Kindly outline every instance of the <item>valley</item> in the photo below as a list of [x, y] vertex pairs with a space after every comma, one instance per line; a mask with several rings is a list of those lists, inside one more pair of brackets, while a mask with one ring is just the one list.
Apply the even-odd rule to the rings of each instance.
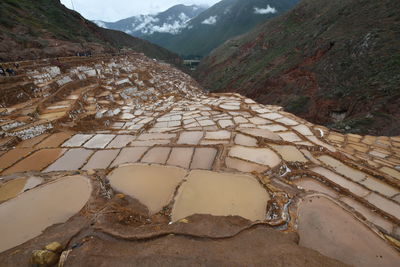
[[185, 6], [179, 5], [171, 8], [154, 16], [139, 16], [126, 19], [113, 23], [100, 22], [98, 25], [112, 29], [124, 31], [136, 37], [139, 37], [159, 45], [184, 57], [203, 57], [232, 37], [243, 34], [259, 24], [279, 15], [284, 13], [296, 4], [299, 0], [249, 0], [245, 1], [239, 0], [223, 0], [208, 8], [197, 6]]

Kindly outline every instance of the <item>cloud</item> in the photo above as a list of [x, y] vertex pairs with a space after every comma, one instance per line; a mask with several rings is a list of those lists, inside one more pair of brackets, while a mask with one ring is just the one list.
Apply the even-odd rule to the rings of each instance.
[[93, 20], [99, 20], [111, 22], [126, 18], [133, 16], [149, 14], [155, 14], [164, 11], [173, 6], [179, 4], [191, 5], [195, 4], [200, 5], [206, 5], [210, 6], [215, 4], [221, 0], [144, 0], [116, 0], [112, 1], [106, 0], [61, 0], [62, 5], [63, 4], [72, 10], [72, 2], [74, 5], [74, 9], [83, 15], [86, 19]]
[[132, 29], [131, 33], [139, 31], [145, 34], [153, 34], [154, 32], [167, 33], [176, 34], [180, 33], [182, 29], [186, 28], [188, 23], [190, 19], [185, 13], [181, 13], [175, 18], [171, 16], [167, 18], [168, 22], [161, 25], [156, 25], [160, 20], [152, 15], [142, 15], [137, 17], [137, 21], [141, 22], [138, 24], [132, 23]]
[[138, 25], [137, 25], [132, 24], [133, 28], [134, 31], [141, 31], [145, 33], [147, 33], [147, 29], [148, 27], [152, 27], [154, 23], [159, 21], [159, 19], [155, 18], [151, 15], [143, 15], [141, 16], [140, 17], [141, 23]]
[[152, 33], [155, 32], [165, 33], [176, 34], [180, 33], [180, 31], [185, 28], [186, 28], [187, 24], [185, 23], [180, 23], [179, 21], [175, 21], [173, 24], [169, 24], [165, 23], [161, 26], [158, 26], [156, 25], [151, 28]]
[[104, 22], [97, 20], [92, 21], [98, 26], [104, 28], [106, 28], [107, 30], [107, 28]]
[[277, 12], [276, 8], [272, 7], [269, 5], [268, 4], [266, 8], [262, 8], [254, 7], [254, 13], [257, 14], [272, 14], [277, 13]]
[[217, 16], [210, 16], [210, 17], [206, 19], [203, 21], [202, 20], [202, 24], [211, 25], [215, 25], [217, 22]]

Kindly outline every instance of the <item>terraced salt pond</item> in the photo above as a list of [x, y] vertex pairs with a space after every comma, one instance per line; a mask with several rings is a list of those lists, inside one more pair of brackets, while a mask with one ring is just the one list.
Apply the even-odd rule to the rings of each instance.
[[[80, 217], [92, 220], [95, 224], [84, 237], [106, 228], [114, 235], [131, 237], [145, 228], [191, 228], [198, 217], [235, 222], [244, 218], [254, 221], [261, 220], [263, 226], [269, 225], [278, 226], [277, 231], [300, 232], [302, 244], [350, 265], [367, 266], [366, 260], [377, 266], [391, 266], [395, 262], [386, 247], [400, 248], [400, 137], [382, 137], [342, 134], [308, 122], [284, 111], [281, 107], [260, 104], [237, 94], [205, 94], [190, 77], [170, 67], [137, 55], [95, 60], [74, 66], [54, 78], [37, 81], [32, 71], [39, 71], [45, 78], [49, 69], [34, 66], [25, 75], [37, 85], [38, 99], [0, 109], [0, 128], [3, 132], [0, 139], [0, 203], [14, 208], [1, 215], [2, 224], [12, 214], [6, 224], [17, 222], [23, 230], [1, 227], [16, 236], [16, 245], [40, 233], [47, 226], [57, 221], [64, 221], [78, 211], [87, 200], [72, 205], [82, 189], [67, 190], [62, 201], [55, 194], [62, 189], [48, 190], [56, 182], [40, 186], [46, 181], [77, 173], [88, 175], [96, 190], [91, 203]], [[31, 249], [40, 249], [34, 241], [25, 243], [6, 253], [0, 253], [1, 266], [6, 258], [13, 263], [24, 256], [13, 252], [23, 251], [28, 259]], [[58, 82], [85, 80], [88, 68], [98, 78], [85, 81], [89, 87], [78, 86], [71, 92], [73, 84], [61, 88]], [[13, 203], [37, 194], [42, 191], [46, 200], [34, 206], [34, 202], [17, 206]], [[99, 250], [86, 247], [73, 250], [70, 260], [81, 250], [84, 259], [91, 255], [103, 255]], [[149, 208], [149, 215], [141, 207], [115, 194], [119, 192], [131, 196]], [[44, 220], [48, 211], [59, 219], [42, 222], [25, 210], [32, 209]], [[109, 252], [123, 242], [129, 246], [135, 242], [113, 240]], [[316, 206], [315, 195], [329, 197]], [[63, 117], [60, 121], [52, 121], [52, 126], [46, 121], [39, 120], [40, 116], [51, 120]], [[215, 223], [213, 232], [219, 235], [224, 231]], [[59, 227], [74, 227], [75, 220], [71, 220]], [[53, 91], [59, 89], [62, 97], [53, 98]], [[0, 242], [10, 239], [0, 231]], [[58, 208], [47, 207], [54, 199]], [[236, 247], [233, 252], [240, 251], [238, 258], [246, 253]], [[48, 231], [39, 238], [52, 238]], [[72, 241], [68, 248], [80, 241], [80, 237]], [[217, 249], [205, 253], [208, 255], [221, 252]], [[39, 99], [45, 99], [41, 107], [36, 106]], [[138, 256], [149, 255], [140, 248]], [[19, 232], [30, 234], [22, 240]], [[255, 251], [250, 257], [259, 259]], [[34, 210], [42, 204], [44, 210]], [[68, 231], [59, 234], [67, 238]], [[193, 214], [189, 220], [180, 220]], [[254, 228], [243, 231], [245, 235]], [[365, 243], [372, 248], [365, 250]], [[108, 238], [97, 236], [103, 241]]]
[[43, 179], [38, 177], [32, 177], [28, 178], [19, 178], [13, 179], [0, 186], [0, 203], [7, 200], [12, 198], [25, 191], [35, 187], [43, 182]]
[[237, 215], [254, 221], [261, 220], [265, 220], [267, 202], [270, 198], [268, 193], [260, 184], [255, 177], [242, 174], [222, 173], [198, 170], [188, 172], [184, 169], [168, 166], [154, 165], [132, 164], [119, 167], [108, 176], [112, 187], [116, 190], [135, 198], [148, 207], [150, 214], [156, 213], [169, 204], [173, 199], [177, 188], [178, 190], [174, 200], [171, 217], [173, 222], [195, 214], [209, 214], [217, 216], [222, 216]]
[[6, 202], [0, 204], [0, 252], [1, 252], [21, 244], [41, 234], [43, 230], [52, 225], [64, 222], [81, 210], [89, 199], [92, 190], [90, 182], [88, 179], [82, 176], [71, 176], [62, 178], [26, 192]]
[[298, 212], [298, 230], [300, 237], [300, 245], [317, 250], [324, 255], [334, 258], [355, 266], [364, 266], [368, 267], [383, 266], [398, 266], [400, 259], [400, 255], [383, 240], [379, 238], [376, 234], [370, 231], [367, 227], [348, 212], [330, 200], [324, 197], [307, 197], [300, 205]]
[[205, 171], [192, 171], [187, 178], [187, 180], [179, 189], [172, 212], [172, 220], [175, 221], [194, 214], [210, 214], [216, 216], [224, 216], [237, 215], [253, 221], [261, 220], [265, 220], [267, 202], [270, 198], [267, 192], [259, 183], [255, 178], [249, 175], [245, 175], [226, 173], [220, 173]]
[[117, 168], [108, 176], [112, 187], [116, 190], [135, 198], [148, 207], [150, 213], [153, 214], [158, 212], [172, 200], [176, 188], [186, 175], [186, 171], [184, 169], [173, 167], [166, 167], [154, 165], [148, 165], [137, 164], [133, 165], [128, 165]]

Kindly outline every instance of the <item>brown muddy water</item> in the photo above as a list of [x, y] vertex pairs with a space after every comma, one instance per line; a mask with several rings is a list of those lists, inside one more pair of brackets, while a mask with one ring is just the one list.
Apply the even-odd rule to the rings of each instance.
[[172, 220], [176, 221], [194, 214], [210, 214], [216, 216], [222, 216], [237, 215], [253, 221], [265, 219], [267, 203], [270, 197], [266, 190], [263, 188], [255, 178], [249, 175], [242, 175], [227, 173], [219, 173], [207, 171], [199, 171], [195, 170], [190, 173], [186, 181], [179, 189], [172, 212]]
[[168, 167], [157, 165], [134, 164], [122, 166], [116, 169], [108, 176], [112, 187], [116, 190], [137, 199], [149, 209], [150, 215], [158, 212], [172, 200], [176, 188], [186, 175], [186, 171], [183, 169], [175, 167]]
[[300, 245], [317, 251], [324, 255], [354, 266], [374, 267], [379, 266], [399, 266], [400, 260], [400, 255], [382, 239], [377, 235], [371, 231], [351, 214], [340, 207], [332, 201], [324, 197], [308, 197], [300, 204], [298, 212], [298, 232], [300, 236]]
[[38, 177], [31, 177], [27, 178], [17, 178], [9, 181], [0, 186], [0, 203], [9, 199], [13, 198], [24, 191], [35, 187], [43, 182], [43, 179]]
[[90, 196], [92, 189], [90, 182], [87, 178], [80, 176], [71, 176], [62, 178], [26, 192], [0, 205], [0, 253], [23, 243], [41, 234], [43, 230], [52, 225], [65, 222], [84, 207]]

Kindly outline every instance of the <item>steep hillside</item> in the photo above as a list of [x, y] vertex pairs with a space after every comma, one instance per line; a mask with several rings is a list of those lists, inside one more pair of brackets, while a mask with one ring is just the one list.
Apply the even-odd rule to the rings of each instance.
[[186, 27], [188, 21], [198, 15], [206, 9], [207, 7], [195, 5], [190, 6], [180, 5], [176, 5], [163, 12], [153, 15], [141, 15], [128, 18], [115, 22], [93, 21], [100, 27], [122, 31], [137, 37], [140, 37], [155, 33], [155, 32], [175, 34], [179, 32], [182, 28]]
[[214, 51], [202, 62], [197, 75], [198, 79], [207, 89], [220, 92], [232, 91], [244, 94], [263, 103], [283, 105], [288, 111], [293, 112], [315, 123], [320, 123], [347, 132], [394, 135], [400, 133], [400, 8], [396, 1], [386, 0], [379, 1], [367, 0], [303, 0], [297, 7], [287, 14], [262, 25], [246, 35], [229, 41]]
[[[269, 19], [285, 12], [296, 4], [298, 0], [223, 0], [209, 8], [189, 21], [181, 21], [175, 25], [165, 24], [163, 27], [152, 25], [156, 22], [151, 21], [158, 19], [158, 16], [154, 17], [147, 17], [147, 22], [137, 27], [141, 31], [130, 32], [135, 36], [142, 38], [166, 48], [183, 56], [204, 56], [230, 38], [242, 34], [246, 32], [255, 26]], [[127, 30], [123, 27], [117, 27], [118, 30]], [[111, 25], [105, 24], [106, 27]], [[148, 25], [154, 26], [150, 27]]]
[[165, 49], [152, 44], [148, 42], [131, 36], [121, 32], [113, 31], [100, 28], [93, 23], [86, 20], [79, 14], [66, 8], [57, 0], [37, 0], [33, 1], [23, 0], [2, 0], [0, 3], [0, 61], [31, 59], [46, 57], [65, 56], [74, 55], [78, 52], [90, 51], [93, 53], [118, 52], [120, 48], [130, 48], [143, 53], [150, 57], [172, 62], [179, 62], [180, 60], [178, 56]]

